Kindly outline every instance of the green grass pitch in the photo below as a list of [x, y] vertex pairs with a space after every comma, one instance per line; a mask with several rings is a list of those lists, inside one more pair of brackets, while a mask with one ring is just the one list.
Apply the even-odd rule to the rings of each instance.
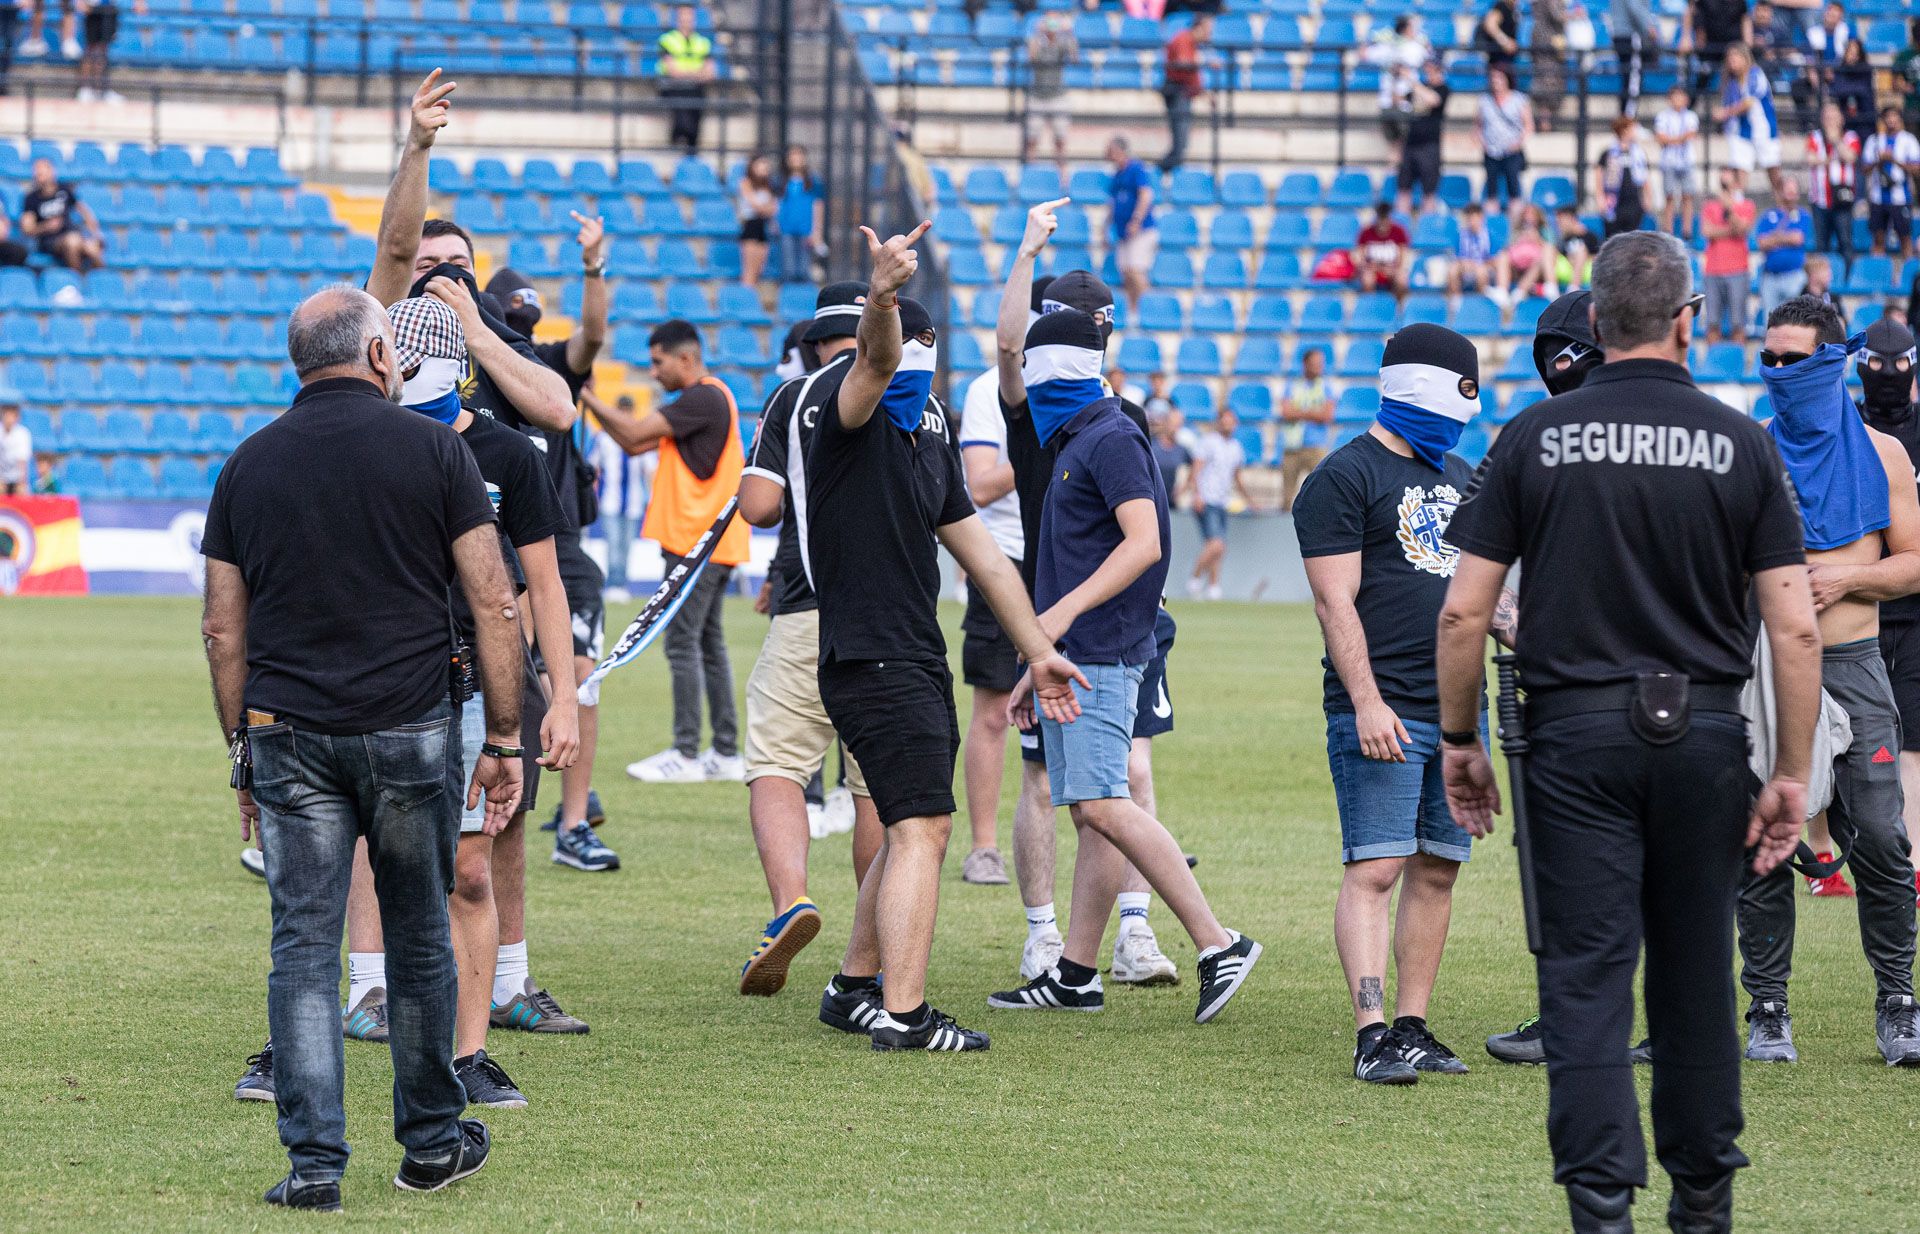
[[[777, 999], [743, 1000], [733, 982], [769, 910], [738, 786], [639, 786], [621, 768], [664, 745], [668, 729], [665, 663], [656, 653], [615, 675], [604, 693], [599, 784], [612, 818], [602, 834], [625, 861], [620, 873], [590, 876], [552, 866], [536, 831], [529, 889], [533, 973], [594, 1028], [579, 1040], [496, 1033], [490, 1045], [531, 1097], [528, 1110], [489, 1112], [496, 1152], [484, 1173], [439, 1196], [404, 1195], [391, 1188], [390, 1064], [381, 1048], [348, 1043], [349, 1211], [330, 1230], [1187, 1230], [1529, 1232], [1566, 1227], [1544, 1140], [1545, 1072], [1494, 1064], [1480, 1046], [1534, 1006], [1507, 834], [1482, 847], [1463, 877], [1431, 1022], [1474, 1071], [1384, 1092], [1349, 1079], [1350, 1019], [1329, 931], [1339, 866], [1319, 704], [1318, 631], [1305, 607], [1182, 604], [1172, 675], [1178, 730], [1155, 745], [1161, 806], [1221, 917], [1265, 943], [1264, 963], [1219, 1022], [1193, 1026], [1193, 947], [1158, 904], [1153, 924], [1187, 980], [1173, 990], [1114, 990], [1100, 1016], [988, 1013], [984, 996], [1014, 983], [1023, 920], [1016, 890], [962, 885], [963, 820], [945, 871], [930, 993], [936, 1004], [993, 1033], [993, 1050], [977, 1057], [881, 1056], [815, 1022], [817, 993], [836, 965], [853, 899], [846, 836], [816, 844], [812, 886], [827, 925]], [[191, 600], [103, 599], [0, 604], [0, 1189], [0, 1227], [16, 1230], [290, 1229], [307, 1221], [266, 1209], [257, 1198], [286, 1169], [270, 1110], [228, 1094], [264, 1034], [268, 915], [264, 886], [245, 873]], [[1883, 1067], [1872, 1044], [1871, 986], [1850, 906], [1803, 897], [1794, 1009], [1803, 1064], [1746, 1070], [1747, 1153], [1737, 1199], [1740, 1229], [1892, 1232], [1920, 1228], [1910, 1197], [1920, 1143], [1920, 1076]], [[727, 617], [741, 684], [765, 627], [739, 600]], [[1662, 1228], [1665, 1191], [1659, 1172], [1637, 1211], [1644, 1228]], [[1063, 815], [1059, 901], [1066, 902], [1073, 841]], [[944, 613], [957, 650], [958, 608]]]

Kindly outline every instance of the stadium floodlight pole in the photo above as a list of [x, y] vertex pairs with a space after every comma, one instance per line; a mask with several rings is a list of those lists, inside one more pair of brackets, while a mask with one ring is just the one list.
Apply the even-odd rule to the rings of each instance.
[[673, 567], [609, 651], [578, 688], [583, 704], [591, 697], [596, 700], [598, 683], [613, 670], [637, 658], [666, 629], [693, 588], [738, 508], [738, 494], [728, 500], [714, 521], [683, 559]]
[[1509, 795], [1513, 816], [1513, 838], [1518, 860], [1524, 924], [1529, 951], [1537, 956], [1543, 950], [1527, 808], [1525, 774], [1529, 743], [1525, 730], [1516, 657], [1513, 653], [1499, 653], [1493, 659], [1498, 678], [1497, 711], [1499, 723], [1498, 734], [1509, 767]]

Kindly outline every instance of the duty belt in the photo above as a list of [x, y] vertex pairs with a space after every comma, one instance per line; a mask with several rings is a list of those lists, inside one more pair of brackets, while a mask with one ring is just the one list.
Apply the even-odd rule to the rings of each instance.
[[[1627, 711], [1632, 705], [1634, 684], [1629, 682], [1600, 686], [1528, 691], [1525, 704], [1527, 725], [1531, 728], [1573, 716], [1604, 711]], [[1692, 683], [1689, 692], [1691, 707], [1695, 712], [1714, 712], [1741, 713], [1741, 686], [1730, 683]]]

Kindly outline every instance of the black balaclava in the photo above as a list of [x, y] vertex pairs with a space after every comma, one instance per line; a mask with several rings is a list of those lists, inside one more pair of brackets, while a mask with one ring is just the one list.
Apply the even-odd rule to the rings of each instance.
[[1897, 323], [1882, 319], [1867, 329], [1865, 350], [1856, 357], [1856, 370], [1862, 384], [1864, 408], [1872, 419], [1884, 422], [1904, 422], [1914, 411], [1912, 392], [1914, 378], [1915, 338], [1910, 329]]
[[[1604, 362], [1591, 327], [1589, 308], [1592, 293], [1582, 289], [1569, 292], [1555, 300], [1543, 311], [1538, 321], [1533, 346], [1534, 363], [1542, 381], [1551, 395], [1560, 395], [1580, 387], [1590, 372]], [[1554, 358], [1570, 347], [1575, 349], [1572, 361], [1565, 369], [1556, 369]]]
[[486, 289], [488, 294], [497, 298], [503, 306], [503, 317], [507, 325], [530, 339], [543, 312], [539, 294], [527, 279], [509, 267], [504, 267], [490, 279]]
[[419, 275], [410, 289], [409, 296], [425, 296], [427, 284], [434, 278], [444, 277], [464, 283], [475, 300], [479, 313], [491, 332], [504, 341], [510, 341], [523, 336], [506, 323], [504, 306], [496, 295], [481, 291], [472, 271], [450, 263], [442, 263]]

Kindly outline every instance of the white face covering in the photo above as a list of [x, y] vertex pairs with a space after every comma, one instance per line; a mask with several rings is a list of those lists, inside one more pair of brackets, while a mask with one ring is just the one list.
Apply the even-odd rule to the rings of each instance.
[[412, 407], [435, 402], [457, 389], [463, 365], [460, 360], [430, 357], [423, 360], [418, 370], [412, 378], [406, 380], [398, 400], [402, 405]]

